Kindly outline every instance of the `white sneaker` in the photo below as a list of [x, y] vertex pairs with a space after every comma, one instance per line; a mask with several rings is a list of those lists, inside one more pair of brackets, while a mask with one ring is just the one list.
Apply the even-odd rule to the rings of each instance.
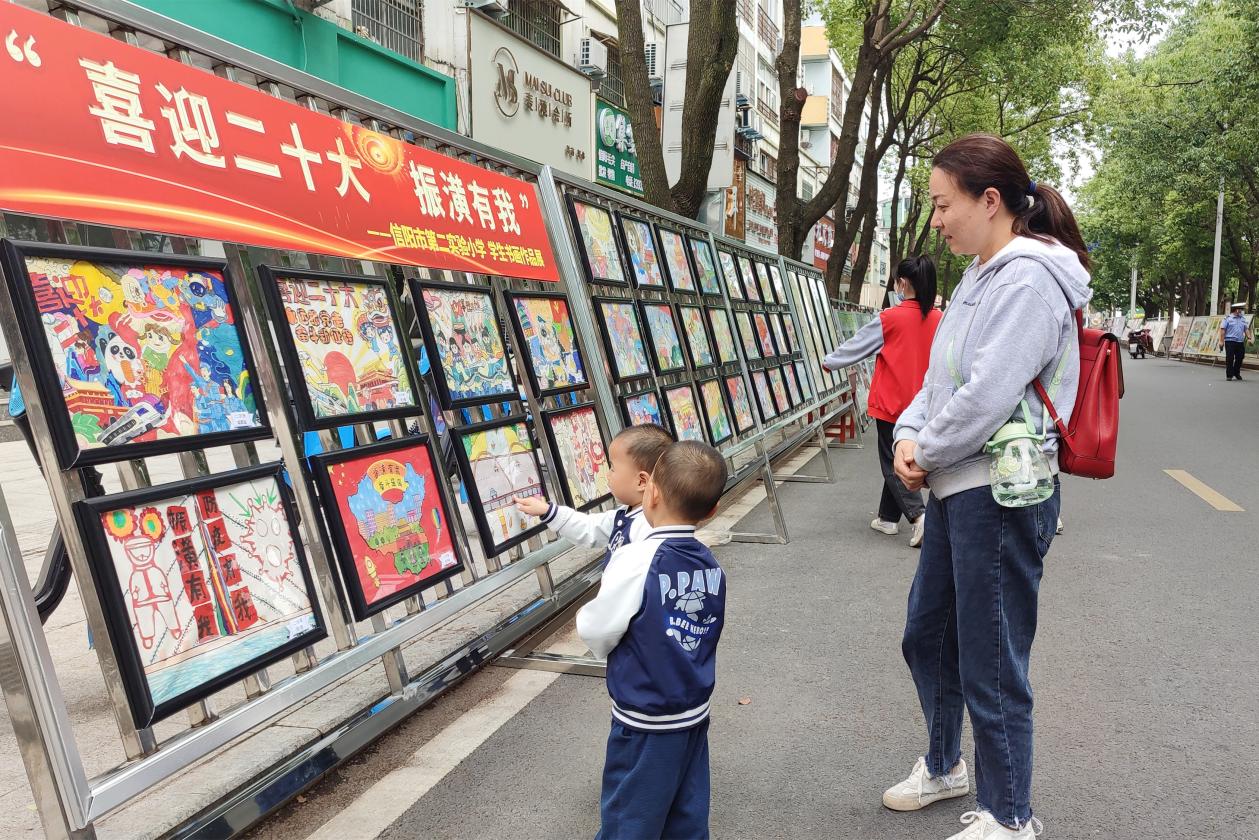
[[925, 514], [921, 514], [918, 518], [912, 521], [913, 528], [911, 537], [908, 546], [916, 548], [921, 547], [924, 538], [925, 520]]
[[871, 523], [870, 527], [875, 530], [887, 535], [895, 535], [899, 533], [898, 523], [892, 522], [888, 522], [876, 517]]
[[1064, 531], [1065, 527], [1062, 518], [1058, 517], [1056, 525], [1056, 534], [1061, 535]]
[[988, 811], [972, 811], [962, 815], [961, 820], [967, 827], [947, 840], [1033, 840], [1043, 832], [1043, 826], [1038, 818], [1032, 817], [1030, 821], [1020, 829], [1016, 830], [1003, 826]]
[[956, 772], [933, 778], [927, 770], [925, 758], [920, 757], [907, 779], [887, 790], [883, 796], [883, 803], [887, 808], [897, 811], [916, 811], [938, 801], [967, 795], [970, 789], [968, 771], [964, 760], [960, 760], [956, 768]]

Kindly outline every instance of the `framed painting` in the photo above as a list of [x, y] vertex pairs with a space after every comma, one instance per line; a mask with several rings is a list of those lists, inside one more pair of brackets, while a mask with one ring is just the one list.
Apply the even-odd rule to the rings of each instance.
[[768, 314], [761, 312], [753, 312], [752, 317], [762, 357], [768, 359], [778, 355], [770, 328]]
[[652, 358], [658, 373], [663, 374], [685, 369], [686, 365], [673, 314], [672, 306], [667, 303], [640, 300], [639, 304], [652, 349]]
[[566, 295], [562, 293], [526, 292], [509, 292], [506, 297], [513, 316], [512, 322], [518, 341], [517, 345], [528, 362], [526, 366], [535, 392], [540, 397], [589, 388], [589, 381]]
[[734, 431], [722, 392], [723, 388], [721, 381], [715, 378], [698, 382], [701, 401], [704, 411], [710, 442], [715, 446], [719, 445], [733, 436]]
[[518, 415], [454, 429], [456, 441], [454, 449], [465, 485], [467, 497], [486, 556], [496, 556], [546, 529], [538, 518], [525, 516], [515, 507], [514, 498], [521, 496], [537, 496], [549, 500], [541, 475], [539, 460], [524, 416]]
[[446, 483], [436, 469], [429, 440], [424, 434], [312, 456], [311, 463], [334, 550], [356, 619], [365, 619], [462, 571], [463, 562], [451, 531], [452, 514], [459, 515], [448, 498]]
[[619, 383], [650, 376], [650, 367], [639, 321], [634, 302], [628, 299], [604, 298], [594, 298], [595, 307], [601, 322], [604, 344], [613, 379]]
[[755, 328], [752, 321], [752, 313], [744, 310], [740, 310], [735, 313], [740, 338], [747, 360], [761, 359], [761, 352]]
[[674, 292], [695, 294], [697, 290], [694, 273], [687, 255], [687, 248], [684, 235], [668, 227], [657, 225], [657, 231], [662, 251], [662, 262], [666, 269], [670, 285]]
[[272, 434], [256, 383], [252, 354], [241, 330], [231, 278], [224, 260], [3, 240], [3, 265], [22, 337], [61, 469], [260, 439]]
[[768, 270], [768, 265], [759, 261], [755, 261], [754, 264], [756, 276], [761, 298], [766, 303], [777, 303]]
[[612, 497], [609, 479], [610, 468], [604, 439], [593, 403], [589, 403], [542, 413], [549, 431], [552, 448], [553, 464], [557, 466], [566, 503], [577, 510], [588, 511]]
[[715, 357], [713, 352], [703, 311], [699, 306], [685, 305], [679, 305], [677, 311], [682, 324], [683, 330], [692, 362], [695, 368], [706, 367], [715, 364]]
[[741, 255], [737, 257], [740, 270], [741, 281], [745, 298], [759, 303], [762, 299], [752, 262], [748, 257]]
[[803, 361], [794, 361], [793, 367], [800, 392], [803, 399], [812, 399], [814, 395], [812, 387], [807, 375], [807, 372]]
[[740, 375], [725, 376], [724, 383], [729, 401], [736, 430], [741, 434], [753, 429], [756, 423], [752, 410], [745, 379]]
[[299, 421], [308, 430], [398, 417], [421, 412], [415, 370], [390, 279], [383, 277], [348, 275], [265, 266], [258, 267], [263, 298], [274, 326], [289, 380], [290, 391]]
[[298, 532], [294, 510], [279, 462], [82, 501], [75, 505], [76, 520], [89, 551], [89, 559], [134, 722], [139, 728], [148, 726], [324, 638], [326, 631]]
[[666, 288], [666, 282], [660, 262], [659, 253], [652, 226], [649, 222], [628, 214], [617, 212], [618, 225], [624, 250], [635, 285], [640, 288]]
[[790, 313], [779, 313], [777, 317], [779, 322], [782, 334], [785, 340], [784, 347], [787, 354], [795, 354], [801, 350], [794, 324], [794, 319]]
[[782, 317], [781, 313], [768, 313], [766, 317], [769, 323], [778, 354], [783, 356], [790, 355], [791, 350], [786, 341], [786, 338], [782, 326]]
[[793, 404], [788, 395], [782, 368], [773, 367], [766, 370], [772, 395], [780, 413], [785, 413], [791, 409]]
[[769, 422], [779, 414], [764, 370], [756, 370], [751, 372], [754, 394], [761, 417], [764, 422]]
[[568, 206], [582, 263], [582, 267], [588, 282], [607, 283], [626, 286], [626, 278], [618, 253], [612, 218], [610, 211], [599, 205], [587, 202], [570, 195], [568, 199]]
[[706, 239], [700, 238], [687, 234], [686, 238], [694, 266], [697, 273], [701, 292], [706, 295], [721, 295], [721, 287], [711, 245]]
[[791, 364], [789, 363], [783, 365], [781, 369], [786, 385], [786, 389], [792, 405], [799, 405], [804, 401], [804, 397], [796, 378], [796, 374]]
[[690, 384], [684, 384], [664, 389], [664, 393], [666, 406], [676, 440], [691, 440], [707, 442], [701, 418], [695, 400], [693, 388]]
[[727, 291], [731, 300], [744, 300], [745, 296], [740, 281], [734, 255], [727, 251], [718, 249], [718, 256]]
[[767, 265], [769, 273], [772, 287], [774, 291], [775, 297], [778, 303], [786, 305], [789, 301], [784, 284], [782, 275], [779, 266], [773, 263]]
[[627, 426], [632, 426], [646, 424], [656, 424], [668, 430], [669, 426], [662, 412], [658, 394], [655, 389], [637, 394], [622, 397], [621, 402], [624, 416]]
[[411, 280], [411, 290], [439, 398], [443, 407], [451, 409], [502, 401], [519, 399], [519, 392], [508, 359], [490, 287], [470, 284], [418, 282]]
[[707, 310], [711, 335], [713, 340], [718, 362], [722, 364], [735, 362], [739, 360], [734, 330], [729, 314], [724, 307], [712, 307]]

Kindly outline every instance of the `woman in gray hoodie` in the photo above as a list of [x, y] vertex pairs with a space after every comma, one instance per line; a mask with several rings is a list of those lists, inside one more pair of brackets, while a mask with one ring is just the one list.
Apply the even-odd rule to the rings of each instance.
[[[1021, 159], [1005, 141], [989, 135], [971, 135], [952, 142], [935, 157], [931, 174], [932, 226], [955, 254], [974, 255], [937, 329], [924, 386], [900, 417], [894, 433], [896, 471], [908, 488], [930, 487], [922, 554], [909, 597], [903, 652], [915, 682], [928, 730], [928, 749], [908, 778], [884, 793], [886, 807], [909, 811], [970, 792], [970, 777], [960, 752], [963, 708], [970, 710], [976, 749], [977, 810], [961, 816], [966, 827], [949, 840], [1030, 840], [1041, 831], [1030, 805], [1032, 765], [1032, 695], [1028, 672], [1044, 558], [1054, 537], [1061, 495], [1057, 480], [1057, 429], [1046, 418], [1032, 383], [1039, 378], [1067, 423], [1073, 409], [1079, 372], [1075, 311], [1090, 299], [1088, 253], [1071, 210], [1056, 189], [1032, 182]], [[1056, 478], [1050, 499], [1029, 507], [1007, 509], [993, 500], [984, 445], [1000, 427], [1020, 413], [1024, 399], [1038, 431], [1047, 434], [1043, 446]], [[1051, 386], [1064, 356], [1060, 385]]]

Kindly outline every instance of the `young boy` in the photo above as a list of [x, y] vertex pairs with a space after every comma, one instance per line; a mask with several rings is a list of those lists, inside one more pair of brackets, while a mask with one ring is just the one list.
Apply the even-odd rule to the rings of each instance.
[[577, 631], [596, 657], [607, 657], [607, 686], [613, 705], [601, 795], [601, 828], [596, 840], [645, 840], [649, 838], [708, 839], [709, 793], [708, 715], [715, 679], [715, 652], [723, 626], [726, 591], [723, 571], [707, 547], [693, 536], [698, 523], [713, 515], [727, 477], [726, 463], [715, 449], [699, 442], [685, 441], [669, 445], [655, 466], [643, 493], [643, 515], [652, 529], [642, 540], [616, 549], [605, 570], [597, 597], [577, 613]]
[[548, 503], [536, 496], [515, 498], [515, 506], [526, 515], [538, 517], [559, 535], [579, 544], [593, 546], [606, 542], [608, 549], [604, 562], [622, 545], [640, 540], [650, 528], [641, 515], [643, 493], [657, 460], [674, 439], [663, 427], [653, 424], [644, 424], [625, 428], [613, 440], [609, 448], [609, 485], [613, 496], [620, 506], [612, 511], [588, 514], [564, 506]]

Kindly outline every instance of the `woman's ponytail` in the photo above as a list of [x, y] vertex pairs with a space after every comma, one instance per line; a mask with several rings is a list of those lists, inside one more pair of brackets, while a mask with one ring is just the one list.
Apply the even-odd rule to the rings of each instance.
[[1022, 211], [1017, 211], [1013, 229], [1014, 234], [1042, 240], [1051, 237], [1076, 252], [1085, 270], [1091, 269], [1091, 262], [1087, 248], [1073, 213], [1060, 193], [1051, 186], [1031, 182], [1026, 204]]

